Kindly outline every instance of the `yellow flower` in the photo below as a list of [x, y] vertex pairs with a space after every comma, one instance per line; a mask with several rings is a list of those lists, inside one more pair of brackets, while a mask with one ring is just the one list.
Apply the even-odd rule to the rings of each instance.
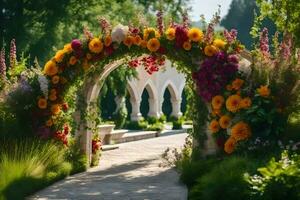
[[46, 121], [46, 126], [50, 127], [54, 124], [53, 123], [52, 119], [50, 119]]
[[194, 42], [198, 42], [202, 40], [203, 38], [203, 33], [200, 29], [196, 28], [191, 28], [188, 32], [188, 36], [190, 40]]
[[104, 40], [104, 45], [107, 47], [111, 45], [112, 41], [112, 39], [110, 35], [107, 35]]
[[60, 76], [56, 75], [52, 77], [51, 81], [54, 85], [55, 84], [59, 83], [59, 77]]
[[133, 38], [133, 43], [138, 46], [140, 45], [142, 40], [140, 36], [138, 35]]
[[75, 65], [77, 61], [77, 58], [75, 56], [71, 56], [71, 58], [69, 60], [69, 64], [71, 65]]
[[257, 93], [258, 92], [260, 96], [264, 97], [268, 97], [270, 94], [270, 88], [269, 90], [268, 86], [264, 85], [266, 86], [261, 85], [263, 86], [259, 86], [261, 87], [257, 89]]
[[217, 110], [221, 109], [225, 100], [224, 99], [221, 95], [216, 95], [218, 96], [214, 96], [212, 99], [212, 105], [213, 109]]
[[224, 151], [228, 154], [234, 153], [232, 152], [234, 151], [237, 141], [232, 137], [231, 137], [225, 142], [224, 147]]
[[169, 28], [165, 31], [167, 32], [165, 33], [168, 40], [174, 40], [175, 39], [175, 35], [176, 31], [175, 28]]
[[65, 50], [59, 50], [58, 52], [57, 50], [55, 57], [54, 56], [55, 61], [59, 63], [62, 62], [63, 59], [66, 52]]
[[226, 106], [227, 110], [229, 110], [231, 112], [236, 112], [238, 111], [240, 107], [239, 104], [240, 106], [241, 97], [238, 95], [232, 95], [228, 97], [226, 101]]
[[227, 129], [229, 126], [231, 119], [228, 115], [223, 115], [219, 120], [220, 127], [224, 129]]
[[226, 42], [221, 39], [216, 39], [213, 41], [213, 45], [217, 47], [217, 48], [224, 49], [226, 45]]
[[156, 52], [160, 47], [160, 43], [158, 39], [154, 38], [153, 38], [149, 40], [147, 44], [147, 46], [148, 50], [152, 52]]
[[140, 45], [142, 48], [146, 48], [147, 46], [147, 41], [143, 40], [142, 40], [140, 44]]
[[39, 98], [38, 103], [38, 107], [41, 109], [46, 109], [47, 107], [47, 100], [44, 98]]
[[124, 39], [123, 43], [128, 47], [131, 47], [133, 43], [133, 37], [132, 36], [128, 36]]
[[150, 36], [151, 33], [152, 35], [153, 36], [156, 38], [159, 38], [160, 36], [159, 32], [154, 28], [145, 28], [144, 31], [143, 38], [144, 40], [148, 40]]
[[209, 45], [205, 47], [204, 50], [205, 55], [210, 57], [214, 55], [218, 52], [218, 48], [213, 45]]
[[61, 112], [61, 109], [59, 104], [55, 104], [51, 106], [51, 110], [52, 114], [57, 115]]
[[72, 52], [72, 48], [70, 43], [68, 44], [66, 44], [63, 49], [66, 53], [68, 53]]
[[250, 107], [252, 104], [252, 102], [250, 98], [248, 97], [244, 98], [243, 98], [240, 103], [240, 108], [241, 108], [245, 109]]
[[220, 128], [219, 124], [217, 120], [213, 120], [210, 122], [209, 129], [212, 133], [215, 133], [219, 131], [220, 129]]
[[49, 61], [45, 64], [44, 70], [44, 74], [49, 75], [47, 76], [52, 76], [58, 73], [58, 68], [55, 62], [51, 60]]
[[231, 129], [231, 136], [237, 141], [246, 139], [250, 137], [251, 135], [251, 131], [250, 127], [247, 123], [243, 122], [238, 122], [238, 123], [234, 125]]
[[192, 47], [190, 42], [187, 41], [183, 43], [183, 48], [188, 51], [192, 48], [190, 47]]
[[238, 90], [241, 89], [242, 85], [244, 84], [244, 80], [238, 78], [236, 79], [232, 82], [232, 89]]
[[89, 43], [89, 50], [93, 53], [100, 53], [103, 49], [103, 45], [102, 41], [98, 38], [93, 38]]

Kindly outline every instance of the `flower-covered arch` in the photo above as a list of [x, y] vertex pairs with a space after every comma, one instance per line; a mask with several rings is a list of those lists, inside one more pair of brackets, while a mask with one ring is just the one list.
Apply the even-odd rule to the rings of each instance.
[[[212, 105], [223, 106], [224, 99], [215, 97], [221, 94], [226, 86], [232, 82], [238, 75], [239, 62], [242, 49], [242, 45], [236, 39], [236, 33], [234, 30], [230, 31], [225, 30], [223, 34], [215, 34], [214, 29], [214, 23], [210, 23], [208, 27], [205, 31], [195, 27], [191, 27], [185, 22], [181, 24], [170, 23], [168, 27], [164, 28], [161, 17], [158, 17], [158, 28], [133, 26], [118, 25], [112, 28], [106, 20], [101, 20], [101, 25], [102, 31], [100, 36], [94, 37], [89, 31], [85, 30], [85, 39], [75, 39], [56, 52], [55, 56], [48, 61], [44, 67], [44, 73], [50, 83], [48, 93], [44, 93], [39, 96], [37, 100], [37, 111], [40, 117], [37, 123], [39, 129], [48, 129], [49, 136], [68, 144], [69, 126], [64, 120], [64, 113], [68, 111], [68, 106], [63, 99], [66, 92], [76, 80], [81, 79], [85, 80], [81, 90], [86, 103], [84, 109], [90, 112], [91, 108], [90, 105], [96, 102], [99, 93], [101, 88], [101, 83], [111, 72], [122, 64], [127, 63], [129, 67], [134, 67], [143, 66], [149, 74], [155, 73], [164, 63], [166, 57], [175, 63], [178, 70], [185, 73], [188, 81], [194, 81], [195, 85], [195, 91], [201, 98], [203, 103], [213, 101]], [[91, 133], [86, 127], [93, 122], [87, 120], [79, 126], [78, 131], [82, 143], [82, 147], [90, 156], [91, 148]], [[214, 130], [214, 125], [212, 122], [209, 129]], [[223, 119], [224, 123], [230, 119]], [[219, 128], [219, 121], [216, 127]], [[204, 116], [202, 120], [207, 120]]]

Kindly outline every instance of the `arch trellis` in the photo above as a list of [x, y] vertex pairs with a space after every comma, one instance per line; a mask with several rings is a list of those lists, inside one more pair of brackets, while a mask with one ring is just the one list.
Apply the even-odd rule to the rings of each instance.
[[[130, 27], [119, 24], [112, 29], [106, 25], [102, 25], [102, 33], [100, 37], [93, 37], [91, 33], [85, 32], [86, 39], [76, 39], [57, 52], [55, 56], [45, 64], [44, 73], [50, 82], [48, 98], [42, 94], [38, 99], [38, 112], [42, 113], [39, 124], [39, 126], [45, 126], [51, 130], [53, 137], [66, 143], [68, 136], [61, 131], [65, 125], [63, 114], [67, 109], [64, 99], [65, 93], [75, 80], [81, 79], [85, 82], [80, 88], [84, 103], [80, 109], [89, 112], [93, 112], [93, 107], [96, 103], [104, 80], [112, 71], [125, 63], [130, 67], [144, 66], [146, 71], [150, 74], [155, 73], [164, 62], [165, 58], [167, 58], [176, 64], [176, 68], [181, 72], [185, 73], [188, 82], [192, 82], [195, 77], [191, 75], [199, 71], [202, 61], [208, 59], [224, 59], [220, 64], [226, 66], [231, 63], [226, 58], [227, 56], [239, 54], [241, 50], [241, 45], [236, 39], [236, 35], [226, 32], [230, 35], [225, 35], [218, 37], [214, 37], [213, 24], [209, 24], [209, 29], [205, 32], [195, 27], [191, 28], [184, 24], [172, 24], [165, 30], [161, 24], [157, 28], [143, 27]], [[84, 120], [77, 111], [77, 120], [80, 124], [77, 134], [80, 139], [82, 148], [90, 157], [91, 153], [91, 142], [92, 134], [90, 130], [86, 128], [94, 125], [94, 121]], [[207, 114], [207, 109], [201, 112], [201, 114]], [[225, 58], [218, 58], [222, 55]], [[201, 92], [197, 91], [201, 97]], [[207, 117], [203, 117], [203, 122]], [[59, 119], [59, 124], [55, 121]], [[196, 81], [197, 88], [199, 88]]]

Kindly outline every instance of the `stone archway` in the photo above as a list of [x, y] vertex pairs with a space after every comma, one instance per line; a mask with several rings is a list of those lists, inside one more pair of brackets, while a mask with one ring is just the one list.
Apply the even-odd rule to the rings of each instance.
[[[164, 86], [162, 90], [161, 97], [161, 99], [165, 99], [163, 98], [165, 90], [168, 89], [171, 95], [171, 97], [172, 111], [171, 116], [178, 118], [182, 116], [182, 113], [180, 108], [181, 104], [181, 94], [180, 92], [171, 81], [167, 81]], [[162, 107], [162, 103], [161, 101], [161, 105]]]

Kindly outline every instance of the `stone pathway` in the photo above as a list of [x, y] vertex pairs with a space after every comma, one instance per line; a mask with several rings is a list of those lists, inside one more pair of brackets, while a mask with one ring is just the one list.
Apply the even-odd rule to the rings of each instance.
[[92, 199], [109, 200], [183, 200], [187, 199], [187, 188], [179, 182], [179, 177], [176, 171], [167, 167], [159, 167], [159, 164], [162, 163], [161, 155], [167, 147], [173, 147], [180, 148], [184, 143], [186, 133], [169, 135], [140, 141], [119, 144], [119, 149], [103, 152], [100, 163], [100, 166], [90, 169], [86, 172], [71, 176], [37, 193], [30, 199], [69, 199], [88, 200]]

